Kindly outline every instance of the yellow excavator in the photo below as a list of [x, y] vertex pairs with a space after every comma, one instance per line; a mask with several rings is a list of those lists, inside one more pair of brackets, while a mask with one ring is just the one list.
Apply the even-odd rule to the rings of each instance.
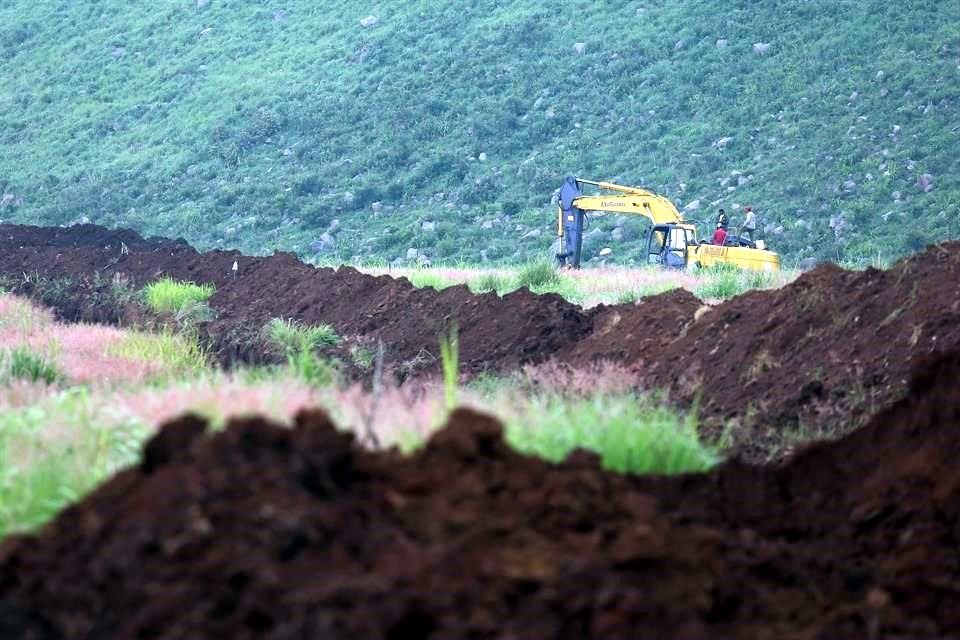
[[[686, 221], [670, 200], [645, 189], [620, 185], [608, 182], [586, 180], [568, 176], [559, 190], [558, 207], [558, 235], [562, 249], [556, 256], [560, 266], [580, 269], [583, 235], [587, 212], [604, 212], [645, 216], [652, 224], [646, 235], [644, 262], [668, 268], [681, 269], [722, 264], [734, 265], [740, 268], [764, 271], [777, 271], [781, 267], [778, 253], [767, 250], [762, 240], [749, 241], [736, 235], [728, 235], [722, 246], [698, 240], [695, 225], [690, 221]], [[613, 194], [584, 195], [582, 185], [592, 185]]]

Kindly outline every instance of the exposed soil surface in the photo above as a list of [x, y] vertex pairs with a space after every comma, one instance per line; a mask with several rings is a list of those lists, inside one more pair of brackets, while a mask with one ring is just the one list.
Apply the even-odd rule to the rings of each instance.
[[718, 639], [927, 639], [960, 637], [960, 442], [955, 433], [960, 420], [960, 350], [920, 364], [907, 397], [873, 418], [863, 429], [837, 442], [811, 447], [780, 468], [755, 468], [732, 462], [709, 474], [672, 478], [635, 478], [602, 472], [593, 456], [577, 453], [560, 466], [521, 456], [505, 447], [497, 421], [460, 410], [424, 450], [410, 457], [363, 451], [318, 412], [300, 414], [293, 430], [255, 420], [235, 421], [222, 433], [205, 436], [203, 422], [188, 418], [167, 424], [147, 446], [141, 467], [120, 474], [35, 536], [8, 539], [0, 549], [0, 638], [285, 638]]
[[[439, 339], [455, 323], [458, 327], [462, 370], [500, 372], [558, 357], [580, 363], [606, 358], [635, 359], [652, 346], [665, 344], [679, 332], [698, 304], [692, 295], [672, 293], [648, 299], [649, 303], [585, 310], [554, 295], [534, 295], [525, 289], [500, 297], [495, 294], [474, 295], [463, 285], [440, 290], [414, 288], [406, 279], [366, 275], [346, 266], [337, 270], [306, 265], [291, 254], [277, 253], [268, 257], [248, 257], [232, 251], [197, 252], [183, 242], [142, 238], [132, 231], [113, 231], [91, 225], [63, 229], [0, 225], [0, 274], [21, 293], [34, 294], [68, 320], [111, 321], [124, 317], [117, 295], [118, 283], [135, 289], [162, 276], [216, 284], [217, 290], [209, 302], [218, 317], [203, 328], [216, 355], [225, 363], [262, 361], [270, 356], [260, 330], [273, 318], [292, 318], [307, 324], [330, 323], [340, 334], [373, 349], [376, 339], [384, 342], [388, 364], [402, 379], [417, 372], [438, 373]], [[607, 334], [614, 325], [634, 332], [633, 341], [619, 345], [615, 333]], [[645, 336], [639, 331], [646, 325], [652, 328]]]
[[887, 270], [845, 271], [831, 264], [819, 267], [780, 290], [750, 292], [718, 306], [687, 328], [685, 333], [646, 363], [649, 386], [670, 388], [676, 399], [690, 402], [699, 397], [701, 415], [709, 421], [738, 425], [732, 432], [739, 441], [759, 443], [785, 428], [797, 428], [808, 440], [811, 435], [835, 436], [861, 425], [875, 412], [904, 394], [911, 365], [916, 358], [937, 350], [947, 351], [960, 347], [960, 242], [951, 242], [931, 247]]
[[459, 326], [461, 369], [466, 372], [508, 372], [524, 364], [556, 359], [576, 366], [606, 359], [636, 368], [650, 388], [667, 389], [674, 401], [686, 406], [696, 402], [707, 429], [727, 427], [747, 457], [782, 456], [785, 430], [795, 431], [797, 440], [823, 435], [834, 437], [864, 423], [870, 414], [903, 396], [910, 364], [917, 355], [960, 347], [960, 243], [944, 243], [903, 261], [888, 271], [847, 272], [834, 266], [822, 266], [780, 290], [749, 292], [694, 318], [700, 303], [688, 292], [677, 290], [630, 304], [584, 310], [553, 295], [536, 296], [524, 289], [505, 296], [471, 294], [464, 285], [439, 291], [414, 288], [407, 280], [369, 276], [346, 266], [337, 270], [307, 266], [290, 253], [251, 258], [228, 250], [199, 253], [181, 241], [142, 238], [132, 231], [113, 231], [90, 225], [61, 229], [0, 225], [0, 275], [9, 285], [54, 307], [64, 319], [116, 322], [142, 319], [143, 311], [130, 302], [134, 290], [163, 275], [217, 285], [210, 303], [218, 318], [203, 327], [204, 336], [222, 363], [261, 362], [279, 356], [266, 345], [261, 329], [272, 317], [292, 318], [308, 324], [329, 323], [354, 346], [373, 352], [378, 339], [385, 344], [387, 368], [399, 379], [439, 373], [438, 340], [454, 322]]

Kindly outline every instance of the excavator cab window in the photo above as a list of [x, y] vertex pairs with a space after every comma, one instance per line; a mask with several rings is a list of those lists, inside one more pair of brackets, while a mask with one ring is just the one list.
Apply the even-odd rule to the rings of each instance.
[[687, 260], [688, 230], [672, 225], [658, 225], [651, 228], [648, 236], [647, 249], [647, 261], [651, 264], [659, 264], [671, 268], [685, 268]]
[[647, 261], [650, 264], [661, 264], [666, 235], [665, 231], [654, 228], [650, 231], [648, 236], [647, 251], [648, 252]]

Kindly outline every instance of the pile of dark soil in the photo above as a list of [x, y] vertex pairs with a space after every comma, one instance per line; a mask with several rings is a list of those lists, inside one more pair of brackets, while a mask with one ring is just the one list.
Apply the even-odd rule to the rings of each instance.
[[300, 414], [292, 430], [253, 419], [232, 422], [224, 432], [206, 436], [204, 423], [189, 417], [167, 424], [147, 446], [141, 466], [120, 474], [35, 536], [11, 538], [0, 549], [0, 637], [33, 638], [555, 638], [934, 639], [960, 636], [960, 466], [956, 426], [960, 421], [960, 351], [922, 364], [907, 397], [846, 439], [808, 449], [783, 468], [755, 468], [733, 462], [711, 473], [675, 478], [635, 478], [603, 472], [592, 455], [577, 453], [559, 466], [519, 455], [505, 447], [497, 421], [461, 409], [421, 452], [408, 457], [363, 451], [318, 412]]
[[604, 361], [625, 364], [657, 361], [667, 344], [684, 335], [703, 303], [689, 291], [678, 288], [661, 294], [644, 298], [632, 305], [599, 306], [591, 311], [591, 332], [575, 343], [569, 345], [557, 354], [558, 359], [573, 366], [580, 366]]
[[[248, 257], [232, 251], [197, 252], [181, 241], [142, 238], [130, 230], [114, 231], [91, 225], [63, 229], [0, 225], [0, 273], [16, 291], [35, 297], [54, 308], [67, 321], [116, 321], [125, 317], [117, 293], [119, 283], [135, 289], [162, 276], [217, 285], [209, 304], [218, 317], [203, 329], [213, 351], [225, 364], [262, 362], [276, 355], [264, 343], [262, 327], [273, 318], [289, 318], [308, 324], [331, 323], [339, 334], [371, 349], [378, 339], [384, 343], [389, 366], [403, 378], [415, 373], [439, 373], [439, 339], [455, 323], [459, 330], [461, 368], [467, 372], [501, 372], [573, 353], [578, 363], [609, 357], [636, 357], [652, 344], [664, 345], [676, 331], [659, 332], [665, 318], [681, 323], [695, 303], [691, 295], [666, 294], [655, 304], [628, 305], [585, 311], [555, 295], [535, 295], [524, 289], [501, 297], [494, 294], [474, 295], [463, 285], [440, 290], [414, 288], [405, 278], [373, 277], [346, 266], [337, 270], [313, 267], [284, 252], [265, 257]], [[633, 332], [645, 326], [655, 327], [641, 341], [616, 347], [616, 337], [598, 338], [596, 350], [575, 346], [591, 335], [596, 322], [602, 333], [617, 323]]]
[[689, 403], [699, 397], [700, 414], [710, 423], [740, 424], [733, 432], [736, 439], [758, 443], [780, 436], [785, 428], [795, 428], [806, 440], [813, 436], [834, 437], [862, 425], [873, 413], [904, 395], [912, 361], [935, 350], [948, 351], [960, 346], [960, 242], [938, 244], [885, 270], [845, 271], [833, 265], [821, 266], [780, 290], [748, 292], [716, 307], [687, 328], [685, 334], [644, 364], [650, 386], [672, 389], [675, 399]]
[[[91, 225], [60, 229], [0, 225], [0, 276], [10, 286], [55, 308], [64, 319], [109, 322], [140, 321], [143, 314], [131, 300], [133, 290], [163, 275], [217, 285], [210, 303], [218, 318], [204, 327], [204, 338], [223, 364], [258, 363], [280, 358], [264, 339], [262, 327], [273, 318], [290, 318], [307, 324], [328, 323], [349, 340], [341, 355], [349, 364], [351, 347], [366, 350], [368, 358], [381, 340], [386, 350], [386, 366], [399, 379], [440, 373], [438, 341], [453, 323], [459, 327], [462, 371], [502, 373], [554, 359], [576, 366], [606, 360], [635, 367], [649, 388], [666, 389], [681, 406], [696, 403], [707, 429], [728, 428], [746, 457], [779, 457], [788, 452], [789, 441], [841, 435], [863, 424], [872, 413], [903, 395], [910, 364], [917, 355], [960, 347], [960, 242], [944, 243], [903, 261], [888, 271], [851, 272], [827, 265], [810, 272], [780, 290], [751, 292], [728, 301], [693, 321], [699, 302], [689, 292], [677, 290], [630, 304], [584, 310], [553, 295], [535, 295], [524, 289], [505, 296], [473, 295], [463, 285], [442, 290], [418, 289], [402, 278], [372, 277], [345, 266], [337, 270], [307, 266], [289, 253], [255, 258], [228, 251], [199, 253], [181, 241], [143, 239], [131, 231], [113, 231]], [[369, 371], [356, 370], [352, 373], [369, 377]]]

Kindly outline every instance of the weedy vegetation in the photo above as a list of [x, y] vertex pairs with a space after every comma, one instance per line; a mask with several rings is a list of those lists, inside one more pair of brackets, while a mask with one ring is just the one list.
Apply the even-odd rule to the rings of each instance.
[[198, 314], [200, 309], [213, 294], [215, 290], [214, 286], [210, 284], [197, 284], [190, 282], [181, 282], [166, 277], [145, 286], [143, 290], [144, 300], [148, 307], [156, 313], [177, 314], [184, 314], [188, 317], [193, 314]]

